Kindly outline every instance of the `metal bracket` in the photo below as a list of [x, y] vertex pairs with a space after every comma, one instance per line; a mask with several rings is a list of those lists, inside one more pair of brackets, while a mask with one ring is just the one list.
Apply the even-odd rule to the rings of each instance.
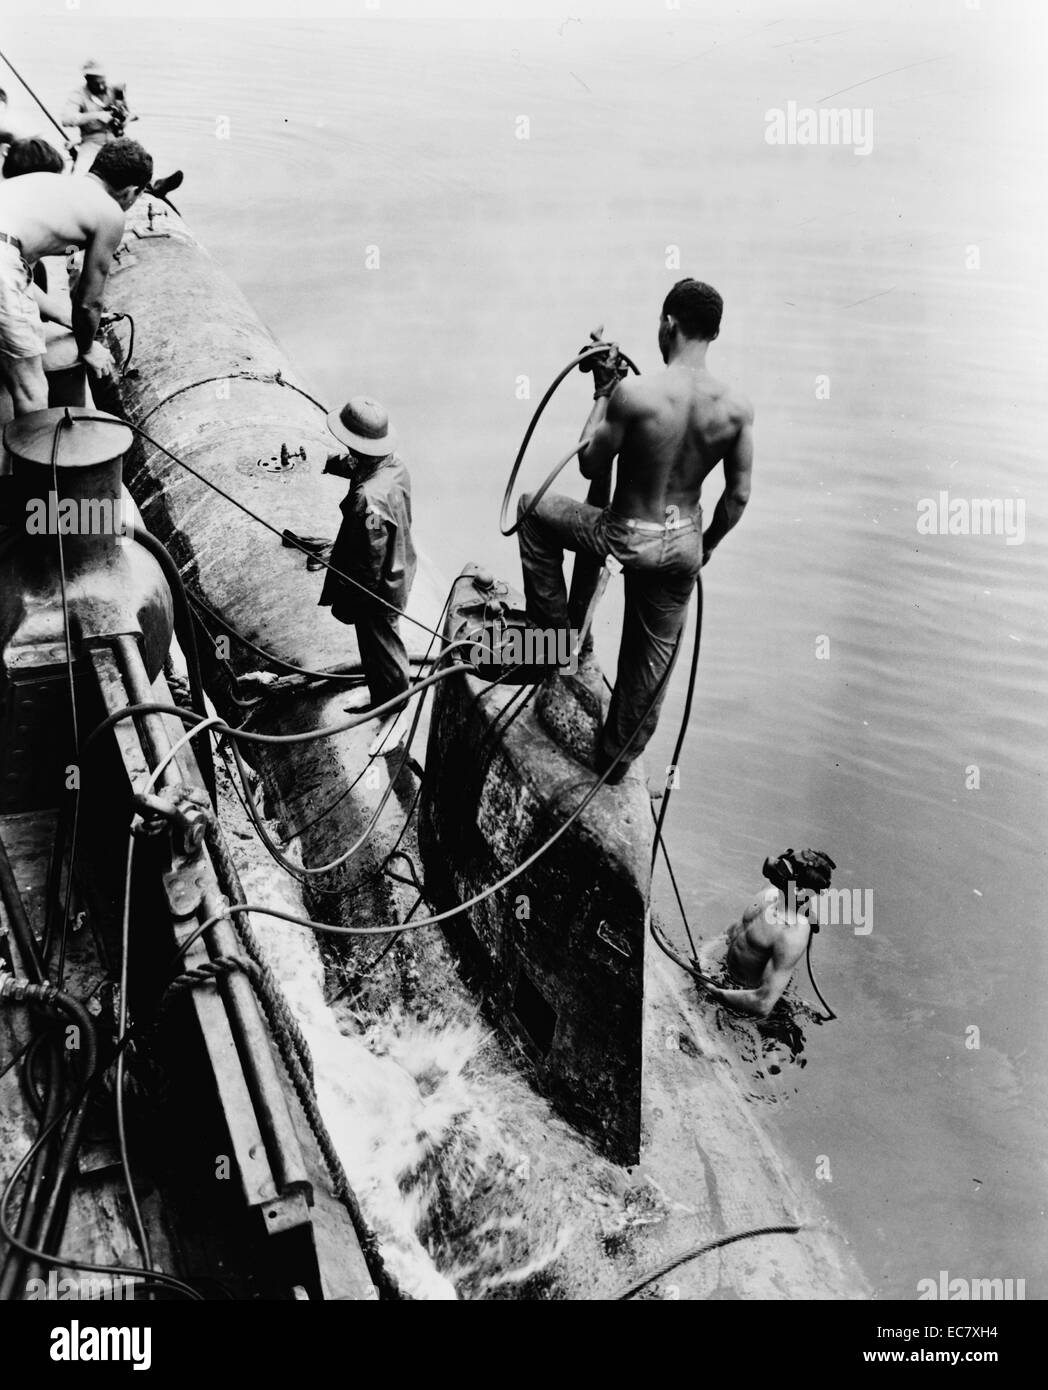
[[628, 959], [632, 954], [629, 945], [624, 943], [622, 935], [605, 920], [601, 920], [597, 928], [596, 934], [598, 938], [612, 949]]
[[132, 267], [137, 264], [137, 257], [132, 253], [126, 240], [120, 243], [113, 255], [109, 272], [110, 277]]
[[208, 797], [201, 788], [180, 783], [165, 787], [159, 792], [136, 792], [133, 799], [136, 811], [132, 824], [132, 831], [143, 836], [154, 836], [170, 828], [174, 855], [195, 859], [215, 818]]
[[[201, 876], [192, 876], [188, 870], [190, 866], [177, 862], [163, 874], [163, 885], [169, 909], [174, 918], [180, 920], [195, 916], [201, 907], [204, 889]], [[199, 854], [194, 862], [197, 867], [202, 867]]]
[[159, 218], [168, 216], [167, 210], [156, 211], [150, 201], [147, 205], [147, 230], [141, 231], [137, 226], [131, 229], [134, 236], [140, 240], [166, 238], [170, 236], [170, 232], [154, 229], [154, 221]]
[[276, 474], [290, 472], [295, 466], [295, 460], [301, 458], [304, 462], [307, 456], [304, 445], [295, 451], [290, 451], [286, 443], [282, 442], [278, 454], [272, 456], [268, 459], [259, 458], [256, 462], [256, 467], [263, 471]]

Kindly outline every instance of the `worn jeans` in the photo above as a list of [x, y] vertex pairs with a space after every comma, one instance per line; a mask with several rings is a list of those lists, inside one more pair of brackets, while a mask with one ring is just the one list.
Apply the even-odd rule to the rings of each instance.
[[[521, 522], [518, 534], [528, 615], [539, 628], [569, 628], [563, 555], [565, 549], [592, 555], [602, 562], [610, 553], [624, 566], [625, 610], [614, 691], [599, 746], [604, 759], [611, 759], [629, 743], [627, 762], [639, 756], [654, 732], [683, 629], [692, 592], [698, 590], [698, 621], [701, 625], [702, 589], [698, 578], [702, 560], [701, 512], [674, 529], [637, 522], [558, 494], [543, 497], [532, 514]], [[518, 507], [518, 519], [530, 504], [530, 496], [523, 496]]]

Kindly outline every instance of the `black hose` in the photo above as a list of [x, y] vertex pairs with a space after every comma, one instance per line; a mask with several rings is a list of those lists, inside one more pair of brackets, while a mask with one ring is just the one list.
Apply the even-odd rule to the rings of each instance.
[[18, 948], [21, 966], [27, 977], [35, 984], [43, 984], [45, 977], [37, 943], [2, 835], [0, 833], [0, 892], [12, 934]]
[[[52, 1130], [50, 1142], [36, 1150], [24, 1193], [17, 1231], [18, 1240], [30, 1245], [39, 1243], [42, 1251], [50, 1252], [61, 1239], [68, 1204], [69, 1186], [75, 1167], [88, 1100], [85, 1093], [71, 1113], [60, 1139], [54, 1124], [61, 1117], [58, 1079], [66, 1051], [52, 1042], [46, 1055], [45, 1108], [41, 1118], [41, 1139]], [[46, 983], [33, 983], [27, 980], [14, 983], [1, 996], [66, 1015], [78, 1029], [83, 1042], [82, 1081], [91, 1075], [97, 1066], [97, 1041], [93, 1022], [85, 1007], [78, 1000]], [[12, 1241], [0, 1280], [0, 1300], [11, 1300], [20, 1281], [34, 1276], [35, 1261], [26, 1265], [25, 1253]]]
[[[209, 618], [224, 630], [235, 641], [263, 659], [269, 664], [287, 673], [318, 681], [333, 681], [344, 680], [358, 684], [364, 668], [359, 663], [344, 670], [319, 671], [302, 667], [278, 657], [247, 638], [216, 612], [198, 595], [187, 591], [190, 602], [196, 607], [203, 609]], [[230, 671], [231, 677], [237, 679], [235, 672]]]
[[[671, 767], [677, 767], [689, 724], [696, 685], [700, 652], [703, 611], [703, 592], [700, 573], [695, 578], [695, 589], [698, 597], [694, 640], [683, 714], [672, 756]], [[664, 789], [659, 812], [655, 826], [650, 870], [653, 876], [659, 846], [662, 842], [662, 834], [672, 791], [672, 784], [667, 784]], [[693, 955], [697, 960], [697, 953], [689, 929], [688, 933]]]
[[71, 151], [74, 147], [64, 129], [54, 117], [26, 80], [21, 75], [4, 53], [0, 50], [0, 57], [16, 78], [26, 90], [43, 113], [59, 133], [67, 151]]
[[753, 1228], [718, 1238], [681, 1254], [668, 1261], [641, 1279], [612, 1295], [608, 1301], [624, 1301], [632, 1298], [646, 1287], [673, 1270], [711, 1251], [745, 1239], [772, 1234], [797, 1234], [804, 1228], [798, 1224], [781, 1224]]
[[23, 1193], [17, 1228], [17, 1239], [12, 1239], [9, 1233], [0, 1226], [0, 1232], [7, 1237], [9, 1245], [0, 1277], [0, 1301], [10, 1301], [19, 1297], [16, 1291], [24, 1282], [26, 1250], [18, 1248], [21, 1241], [27, 1247], [33, 1246], [39, 1238], [43, 1196], [54, 1176], [56, 1156], [60, 1142], [56, 1129], [62, 1115], [57, 1084], [57, 1049], [51, 1044], [46, 1055], [46, 1079], [45, 1108], [40, 1117], [41, 1128], [34, 1146], [30, 1150], [32, 1157]]
[[[202, 718], [208, 717], [194, 619], [182, 577], [170, 553], [153, 535], [143, 528], [131, 525], [127, 532], [135, 542], [150, 553], [160, 566], [171, 589], [175, 601], [176, 621], [176, 634], [186, 657], [193, 707]], [[215, 769], [210, 740], [206, 740], [202, 746], [201, 768], [212, 803], [217, 804]]]
[[[73, 1111], [63, 1134], [49, 1196], [38, 1226], [42, 1248], [50, 1253], [61, 1243], [71, 1187], [75, 1171], [89, 1099], [86, 1093]], [[90, 1077], [96, 1068], [98, 1052], [94, 1022], [80, 1001], [61, 991], [54, 996], [53, 1005], [71, 1020], [83, 1041], [81, 1082]], [[34, 1273], [31, 1265], [27, 1274]]]
[[825, 1018], [821, 1021], [831, 1021], [838, 1018], [837, 1014], [833, 1011], [820, 990], [815, 978], [811, 962], [811, 950], [813, 934], [810, 930], [806, 950], [806, 962], [810, 980], [813, 988], [826, 1013]]
[[11, 1229], [7, 1215], [12, 1196], [24, 1169], [35, 1160], [45, 1144], [50, 1141], [59, 1124], [68, 1117], [91, 1092], [106, 1070], [138, 1035], [132, 1024], [117, 1041], [107, 1064], [96, 1066], [93, 1074], [85, 1080], [52, 1120], [43, 1129], [35, 1142], [10, 1174], [0, 1197], [0, 1236], [16, 1251], [51, 1267], [62, 1267], [109, 1275], [148, 1279], [193, 1300], [201, 1300], [202, 1296], [197, 1290], [175, 1277], [139, 1267], [91, 1262], [33, 1247]]
[[[586, 441], [581, 439], [555, 466], [532, 496], [528, 508], [512, 525], [507, 526], [507, 515], [517, 477], [529, 444], [543, 412], [564, 379], [578, 366], [589, 358], [606, 353], [611, 345], [606, 343], [595, 343], [578, 354], [559, 372], [543, 396], [532, 416], [512, 466], [500, 509], [499, 524], [502, 535], [508, 537], [515, 534], [521, 522], [529, 516], [568, 462], [578, 453]], [[638, 376], [640, 371], [629, 357], [620, 353], [621, 360]]]

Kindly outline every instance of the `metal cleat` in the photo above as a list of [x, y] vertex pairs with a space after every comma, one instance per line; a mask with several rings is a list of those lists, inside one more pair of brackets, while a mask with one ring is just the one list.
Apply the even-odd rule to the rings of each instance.
[[198, 853], [214, 817], [207, 794], [200, 788], [184, 784], [176, 784], [159, 793], [135, 793], [134, 800], [136, 814], [132, 822], [132, 833], [147, 837], [159, 835], [169, 828], [172, 834], [172, 848], [175, 855], [192, 858]]

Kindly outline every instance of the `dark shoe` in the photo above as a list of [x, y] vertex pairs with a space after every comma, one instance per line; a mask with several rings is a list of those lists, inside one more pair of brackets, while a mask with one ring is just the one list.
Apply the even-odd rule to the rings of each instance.
[[333, 546], [332, 538], [327, 537], [306, 536], [295, 533], [286, 527], [282, 532], [282, 545], [286, 548], [291, 548], [309, 551], [317, 553]]
[[177, 170], [170, 175], [156, 179], [147, 187], [147, 191], [160, 198], [166, 198], [169, 193], [179, 188], [183, 182], [184, 176], [183, 171]]

